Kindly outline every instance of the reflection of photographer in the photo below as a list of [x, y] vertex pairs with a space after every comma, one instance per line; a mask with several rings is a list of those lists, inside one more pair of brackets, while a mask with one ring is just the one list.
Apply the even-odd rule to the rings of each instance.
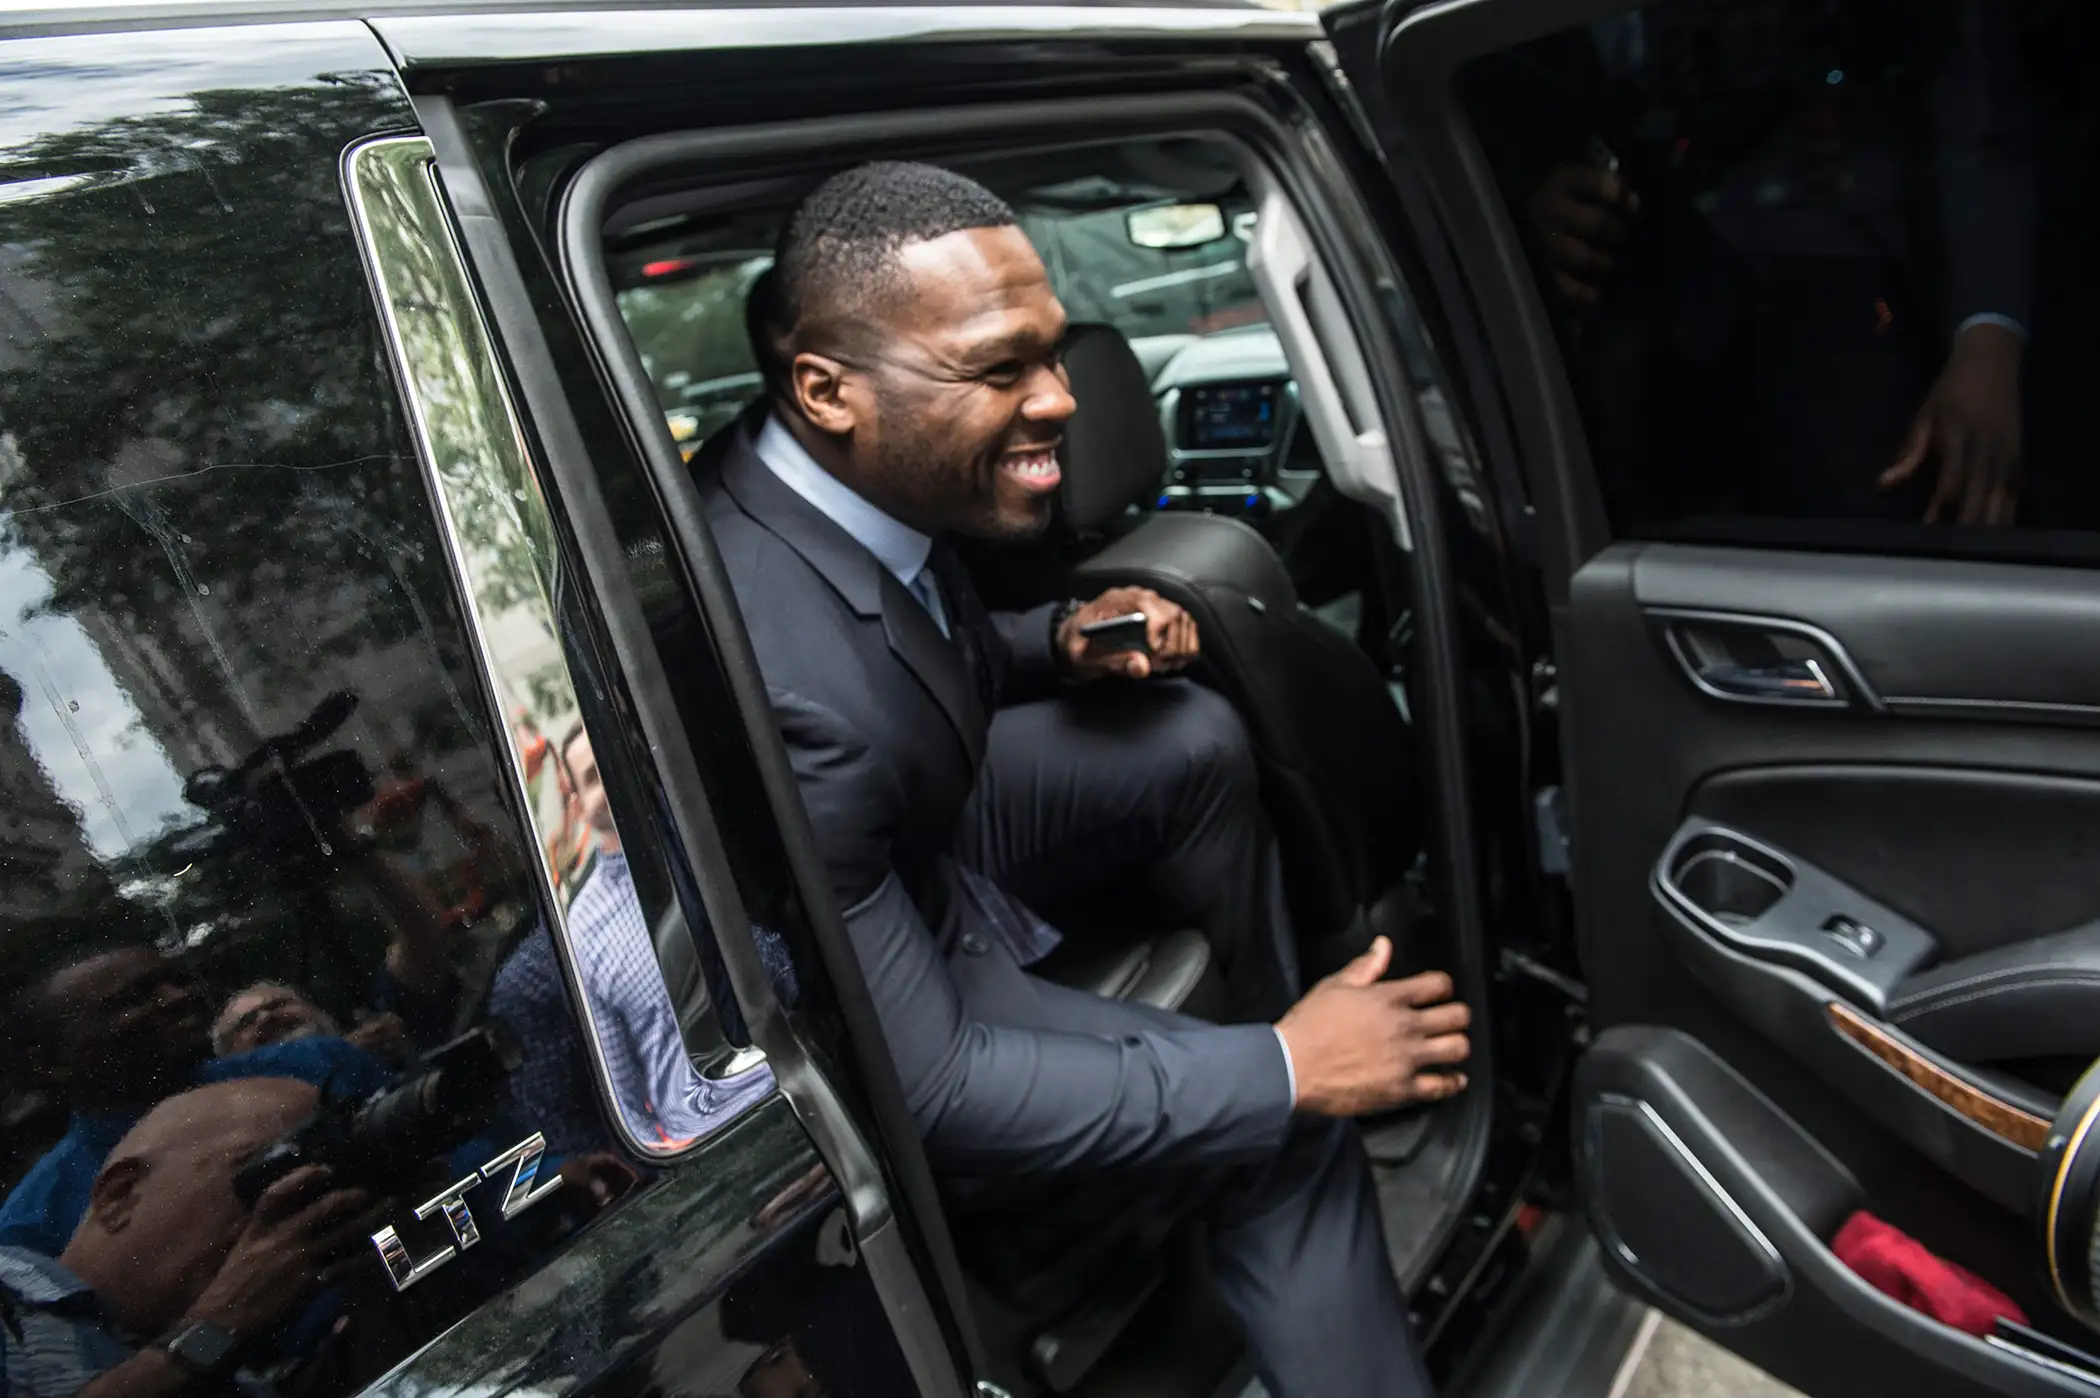
[[212, 1048], [220, 1056], [314, 1038], [339, 1037], [395, 1069], [406, 1067], [413, 1054], [407, 1026], [400, 1015], [389, 1012], [368, 1016], [345, 1034], [333, 1015], [291, 986], [268, 981], [255, 983], [231, 997], [212, 1025]]
[[279, 876], [324, 883], [332, 874], [326, 852], [343, 817], [374, 798], [373, 777], [355, 752], [345, 749], [309, 756], [313, 749], [343, 725], [358, 706], [355, 694], [342, 690], [323, 699], [307, 718], [287, 733], [267, 738], [232, 768], [208, 766], [191, 775], [185, 784], [185, 798], [211, 815], [210, 826], [182, 844], [179, 854], [188, 859], [247, 856], [269, 863]]
[[[1625, 497], [1611, 503], [1647, 520], [1694, 512], [1703, 502], [1670, 494], [1698, 488], [1666, 477], [1695, 461], [1709, 477], [1734, 438], [1748, 445], [1742, 501], [1753, 512], [1812, 518], [1921, 518], [1927, 523], [2011, 526], [2023, 492], [2023, 376], [2033, 299], [2037, 190], [2021, 40], [2022, 0], [1938, 0], [1905, 8], [1899, 29], [1879, 31], [1869, 5], [1777, 4], [1743, 17], [1692, 4], [1660, 4], [1538, 41], [1477, 72], [1469, 100], [1577, 363], [1593, 420], [1592, 448]], [[1656, 421], [1672, 423], [1660, 448], [1647, 440]], [[1716, 404], [1741, 405], [1733, 424]], [[1685, 377], [1694, 364], [1714, 382]]]
[[329, 1101], [298, 1130], [284, 1136], [245, 1164], [233, 1180], [237, 1196], [255, 1203], [277, 1181], [305, 1167], [325, 1167], [342, 1180], [372, 1187], [409, 1178], [430, 1160], [462, 1147], [499, 1117], [506, 1102], [507, 1080], [519, 1057], [501, 1026], [477, 1029], [430, 1053], [418, 1071], [357, 1101]]
[[90, 1205], [92, 1184], [112, 1147], [157, 1101], [208, 1082], [248, 1077], [292, 1077], [337, 1094], [360, 1095], [381, 1086], [387, 1077], [382, 1063], [338, 1037], [313, 1036], [212, 1058], [204, 990], [187, 967], [151, 947], [137, 946], [100, 951], [59, 967], [23, 992], [8, 1009], [9, 1042], [37, 1084], [73, 1113], [66, 1135], [12, 1188], [0, 1210], [0, 1241], [54, 1254], [61, 1250]]
[[94, 1180], [88, 1213], [57, 1260], [18, 1248], [0, 1248], [0, 1294], [10, 1323], [0, 1327], [0, 1352], [9, 1398], [140, 1398], [225, 1390], [318, 1291], [370, 1262], [367, 1236], [384, 1221], [384, 1209], [370, 1191], [346, 1187], [326, 1166], [302, 1165], [278, 1177], [249, 1206], [235, 1193], [235, 1169], [254, 1152], [294, 1131], [316, 1111], [316, 1089], [291, 1079], [248, 1078], [187, 1091], [160, 1104], [124, 1136]]
[[[290, 902], [309, 930], [309, 945], [339, 956], [343, 939], [325, 935], [338, 919], [332, 889], [355, 883], [388, 930], [387, 956], [372, 988], [372, 1008], [400, 1020], [396, 1044], [373, 1048], [391, 1061], [443, 1039], [454, 1029], [460, 987], [452, 965], [452, 936], [485, 914], [490, 904], [489, 882], [501, 869], [488, 831], [438, 781], [418, 773], [404, 751], [393, 755], [383, 783], [351, 746], [318, 751], [357, 711], [357, 694], [339, 690], [323, 699], [289, 731], [266, 738], [231, 767], [206, 766], [187, 778], [184, 797], [207, 813], [207, 822], [173, 841], [161, 856], [170, 871], [195, 865], [267, 887]], [[435, 807], [452, 825], [469, 852], [451, 871], [470, 870], [458, 897], [449, 896], [432, 879], [403, 869], [383, 848], [388, 834], [414, 828], [424, 807]], [[363, 1044], [360, 1030], [345, 1036]]]

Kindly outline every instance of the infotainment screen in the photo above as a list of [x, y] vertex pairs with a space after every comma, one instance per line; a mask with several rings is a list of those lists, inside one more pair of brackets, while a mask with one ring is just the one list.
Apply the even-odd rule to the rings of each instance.
[[1210, 385], [1185, 388], [1181, 395], [1182, 431], [1181, 447], [1185, 450], [1260, 450], [1268, 447], [1274, 438], [1278, 385], [1272, 383]]

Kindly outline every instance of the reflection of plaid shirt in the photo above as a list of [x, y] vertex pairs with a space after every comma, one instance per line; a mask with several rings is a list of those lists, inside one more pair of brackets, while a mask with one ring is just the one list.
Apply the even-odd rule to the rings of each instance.
[[[123, 1338], [93, 1291], [59, 1262], [27, 1248], [0, 1246], [0, 1398], [75, 1398], [89, 1382], [135, 1355], [142, 1347]], [[266, 1398], [271, 1390], [247, 1376], [236, 1374], [228, 1389], [251, 1398]]]
[[137, 1349], [113, 1335], [96, 1294], [58, 1262], [24, 1248], [0, 1247], [0, 1385], [4, 1398], [73, 1398], [94, 1378], [130, 1357]]
[[[675, 1144], [717, 1128], [773, 1086], [770, 1070], [752, 1072], [729, 1084], [707, 1082], [692, 1070], [625, 856], [599, 854], [582, 877], [567, 913], [569, 933], [617, 1102], [632, 1129], [643, 1141]], [[525, 1060], [511, 1077], [517, 1107], [546, 1137], [554, 1157], [601, 1149], [607, 1142], [595, 1103], [586, 1049], [571, 1011], [551, 937], [543, 924], [518, 944], [499, 970], [491, 990], [488, 1011], [513, 1025], [524, 1046]], [[784, 944], [777, 934], [755, 924], [751, 932], [782, 1003], [794, 1004], [799, 988]], [[742, 1024], [733, 1003], [714, 1007], [724, 1020]]]
[[772, 1087], [770, 1070], [754, 1071], [728, 1085], [703, 1080], [692, 1067], [625, 856], [605, 851], [568, 912], [568, 928], [581, 982], [606, 1063], [614, 1095], [634, 1132], [648, 1143], [675, 1147], [712, 1131]]
[[543, 924], [527, 935], [501, 965], [490, 991], [489, 1014], [510, 1024], [523, 1048], [523, 1061], [511, 1077], [512, 1096], [522, 1117], [546, 1137], [551, 1157], [559, 1158], [603, 1148], [606, 1133], [595, 1104], [585, 1050], [567, 998], [550, 933]]

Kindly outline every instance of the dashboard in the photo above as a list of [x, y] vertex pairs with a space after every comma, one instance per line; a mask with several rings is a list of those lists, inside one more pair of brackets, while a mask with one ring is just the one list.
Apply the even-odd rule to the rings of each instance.
[[1252, 326], [1205, 337], [1174, 336], [1133, 343], [1148, 370], [1169, 448], [1168, 470], [1156, 505], [1159, 509], [1204, 511], [1260, 519], [1298, 504], [1322, 472], [1308, 433], [1301, 433], [1298, 395], [1278, 340], [1267, 326]]

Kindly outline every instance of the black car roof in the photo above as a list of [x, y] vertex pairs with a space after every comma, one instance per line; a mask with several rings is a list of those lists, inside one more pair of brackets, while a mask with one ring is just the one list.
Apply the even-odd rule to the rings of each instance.
[[[652, 23], [678, 30], [677, 17], [715, 21], [727, 14], [788, 18], [814, 10], [859, 15], [933, 16], [970, 22], [938, 26], [987, 35], [1101, 28], [1118, 33], [1145, 32], [1183, 33], [1212, 27], [1203, 18], [1212, 17], [1226, 30], [1253, 30], [1265, 37], [1307, 37], [1318, 33], [1313, 18], [1275, 0], [1066, 0], [1052, 5], [1013, 0], [705, 0], [431, 0], [31, 0], [21, 4], [0, 2], [0, 38], [99, 31], [180, 28], [223, 24], [308, 22], [320, 20], [372, 20], [385, 31], [403, 22], [429, 33], [446, 24], [468, 24], [481, 33], [501, 32], [495, 21], [516, 21], [521, 29], [544, 33], [571, 28], [580, 33], [617, 16], [631, 33]], [[689, 47], [710, 47], [703, 28], [688, 29]], [[582, 51], [612, 51], [604, 44], [588, 44]]]

